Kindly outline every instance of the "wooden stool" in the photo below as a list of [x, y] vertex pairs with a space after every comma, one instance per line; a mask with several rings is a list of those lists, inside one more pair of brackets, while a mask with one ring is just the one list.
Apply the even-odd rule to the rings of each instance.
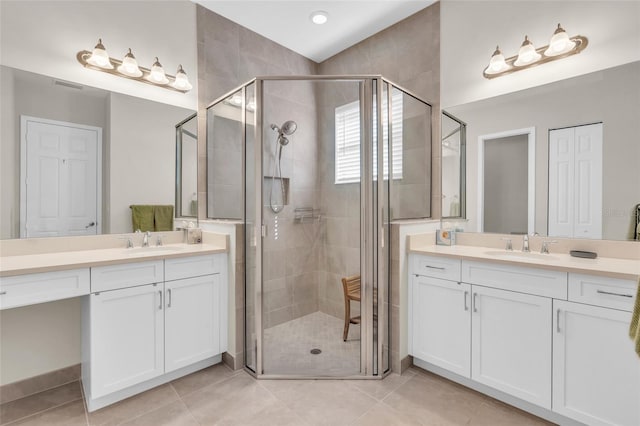
[[359, 302], [361, 301], [361, 281], [360, 274], [356, 276], [342, 278], [345, 303], [345, 322], [343, 336], [343, 342], [347, 340], [349, 328], [349, 324], [360, 324], [361, 317], [357, 316], [352, 318], [350, 316], [350, 304], [351, 300]]

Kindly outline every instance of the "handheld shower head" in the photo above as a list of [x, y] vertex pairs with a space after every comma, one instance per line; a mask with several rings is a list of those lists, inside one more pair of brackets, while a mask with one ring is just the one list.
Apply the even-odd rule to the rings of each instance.
[[295, 121], [289, 120], [290, 121], [286, 121], [281, 127], [280, 131], [282, 134], [291, 135], [297, 130], [297, 124]]

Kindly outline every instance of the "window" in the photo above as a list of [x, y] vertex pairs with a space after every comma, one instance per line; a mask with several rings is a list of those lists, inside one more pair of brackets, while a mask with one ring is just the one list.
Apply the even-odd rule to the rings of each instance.
[[[345, 105], [340, 106], [335, 109], [335, 184], [352, 183], [360, 182], [360, 119], [359, 100]], [[392, 143], [393, 179], [402, 179], [403, 101], [402, 93], [398, 91], [392, 95], [392, 124], [393, 138]], [[388, 167], [388, 148], [384, 146], [384, 179], [388, 179], [389, 174]], [[383, 126], [383, 141], [387, 140], [389, 128], [385, 119]], [[377, 151], [374, 151], [374, 177], [377, 172]], [[374, 110], [373, 127], [377, 127], [377, 115]], [[385, 101], [383, 108], [387, 106]]]

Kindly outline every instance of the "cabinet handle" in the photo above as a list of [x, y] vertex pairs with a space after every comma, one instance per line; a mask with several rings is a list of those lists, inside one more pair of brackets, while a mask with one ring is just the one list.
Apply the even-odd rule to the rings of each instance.
[[478, 312], [477, 307], [476, 301], [477, 295], [477, 293], [474, 293], [473, 296], [473, 310], [474, 312]]
[[628, 294], [624, 294], [620, 293], [610, 292], [598, 289], [597, 292], [597, 293], [601, 294], [617, 296], [622, 297], [632, 298], [633, 296]]
[[162, 310], [163, 306], [162, 299], [162, 291], [160, 290], [157, 292], [159, 293], [160, 301], [159, 306], [159, 310]]
[[464, 294], [464, 310], [467, 311], [469, 310], [467, 303], [467, 297], [469, 292], [467, 291], [465, 291]]
[[560, 314], [561, 310], [559, 309], [557, 309], [556, 316], [556, 323], [557, 327], [556, 328], [557, 333], [559, 333], [561, 332], [560, 325]]
[[7, 293], [7, 291], [5, 290], [1, 291], [0, 290], [0, 295], [6, 295]]
[[439, 267], [427, 265], [424, 266], [427, 268], [433, 269], [440, 270], [444, 271], [446, 269], [443, 267]]
[[171, 307], [172, 297], [171, 289], [166, 290], [168, 291], [168, 301], [167, 308], [169, 308]]

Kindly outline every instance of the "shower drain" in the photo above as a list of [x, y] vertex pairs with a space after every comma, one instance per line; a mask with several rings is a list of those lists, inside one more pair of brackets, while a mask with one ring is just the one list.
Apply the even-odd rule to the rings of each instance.
[[314, 355], [320, 354], [322, 352], [321, 349], [315, 348], [311, 350], [310, 353]]

